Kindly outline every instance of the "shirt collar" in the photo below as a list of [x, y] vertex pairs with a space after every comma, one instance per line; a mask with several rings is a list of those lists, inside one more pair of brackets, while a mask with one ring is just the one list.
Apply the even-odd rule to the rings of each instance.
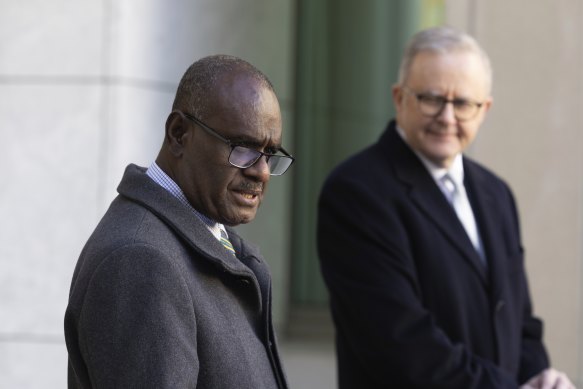
[[[458, 153], [455, 157], [449, 169], [443, 168], [438, 166], [416, 150], [409, 146], [412, 151], [416, 154], [435, 181], [439, 183], [445, 174], [449, 174], [456, 185], [463, 185], [464, 179], [464, 171], [462, 154]], [[405, 142], [408, 145], [405, 131], [399, 126], [397, 126], [397, 132]]]
[[175, 181], [166, 174], [159, 166], [156, 162], [152, 162], [146, 173], [151, 179], [165, 189], [186, 206], [201, 220], [205, 223], [210, 231], [219, 241], [221, 237], [221, 230], [226, 231], [225, 226], [211, 219], [194, 209], [186, 197], [184, 193]]

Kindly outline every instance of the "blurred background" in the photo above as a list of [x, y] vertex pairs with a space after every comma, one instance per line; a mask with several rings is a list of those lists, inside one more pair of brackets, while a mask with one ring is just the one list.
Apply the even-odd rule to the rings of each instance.
[[393, 113], [390, 91], [404, 44], [417, 29], [446, 23], [473, 34], [490, 54], [494, 68], [494, 106], [469, 154], [497, 172], [510, 183], [519, 202], [530, 283], [536, 312], [546, 323], [546, 340], [554, 366], [567, 372], [580, 387], [583, 382], [583, 303], [581, 289], [583, 254], [583, 2], [579, 0], [357, 0], [0, 0], [0, 307], [0, 388], [65, 388], [67, 357], [63, 333], [63, 319], [71, 276], [81, 248], [114, 197], [125, 166], [131, 162], [147, 167], [155, 157], [163, 138], [164, 125], [180, 76], [193, 61], [208, 54], [225, 53], [243, 57], [268, 75], [276, 87], [284, 117], [284, 146], [298, 158], [288, 174], [273, 179], [264, 205], [253, 223], [239, 228], [240, 233], [261, 246], [273, 272], [275, 317], [291, 388], [333, 388], [336, 382], [332, 327], [315, 251], [315, 207], [322, 180], [337, 162], [376, 139]]

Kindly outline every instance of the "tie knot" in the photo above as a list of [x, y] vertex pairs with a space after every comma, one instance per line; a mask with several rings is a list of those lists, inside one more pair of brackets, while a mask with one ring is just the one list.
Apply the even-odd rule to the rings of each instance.
[[455, 193], [457, 189], [457, 185], [453, 179], [449, 174], [445, 174], [441, 179], [441, 181], [443, 185], [449, 194], [451, 194]]

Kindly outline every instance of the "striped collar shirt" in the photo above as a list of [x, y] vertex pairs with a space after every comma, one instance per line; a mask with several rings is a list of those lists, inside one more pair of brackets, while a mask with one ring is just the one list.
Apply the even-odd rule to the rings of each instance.
[[192, 207], [181, 188], [157, 165], [154, 161], [147, 170], [145, 174], [155, 182], [165, 189], [193, 212], [199, 219], [203, 221], [215, 238], [220, 241], [221, 237], [221, 230], [229, 237], [223, 224], [218, 223], [202, 214]]

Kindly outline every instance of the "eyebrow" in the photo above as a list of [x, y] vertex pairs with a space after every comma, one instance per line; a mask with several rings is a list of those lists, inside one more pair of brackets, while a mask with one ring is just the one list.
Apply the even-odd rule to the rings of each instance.
[[[257, 140], [257, 139], [244, 136], [233, 136], [235, 137], [228, 138], [231, 142], [232, 144], [239, 145], [249, 146], [259, 148], [265, 143]], [[280, 150], [282, 146], [281, 143], [271, 145], [269, 144], [265, 147], [267, 148], [271, 148], [275, 149]]]
[[[418, 94], [423, 95], [434, 97], [438, 97], [446, 99], [448, 98], [443, 94], [441, 93], [437, 93], [430, 91], [426, 91], [428, 92], [422, 92]], [[478, 101], [471, 98], [464, 96], [453, 96], [455, 97], [451, 100], [458, 101], [468, 101], [473, 102]]]

